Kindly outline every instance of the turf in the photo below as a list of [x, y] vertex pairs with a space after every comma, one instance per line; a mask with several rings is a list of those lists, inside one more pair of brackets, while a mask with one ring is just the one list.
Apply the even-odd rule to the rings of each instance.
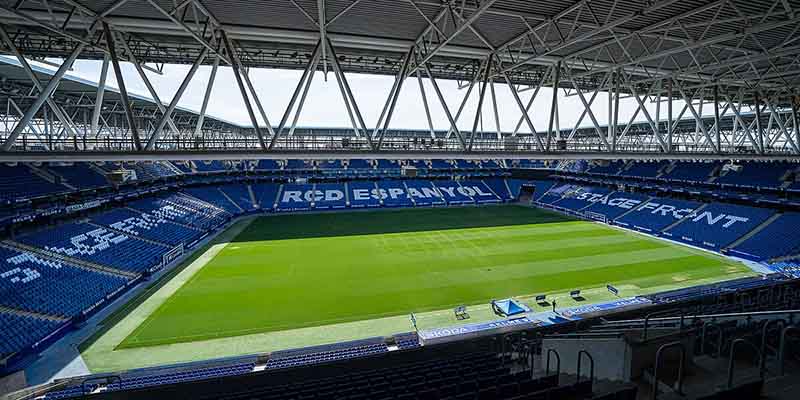
[[261, 217], [250, 225], [143, 322], [117, 347], [128, 348], [183, 342], [317, 326], [447, 308], [460, 304], [481, 304], [497, 298], [602, 286], [608, 283], [636, 286], [646, 293], [648, 288], [674, 283], [691, 286], [693, 281], [739, 276], [748, 269], [743, 265], [704, 252], [589, 222], [573, 220], [552, 212], [521, 206], [399, 210], [383, 212], [351, 212]]

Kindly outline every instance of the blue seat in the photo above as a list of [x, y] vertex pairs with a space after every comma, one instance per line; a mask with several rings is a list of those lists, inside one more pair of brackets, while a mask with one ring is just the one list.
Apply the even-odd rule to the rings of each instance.
[[349, 194], [350, 204], [350, 208], [367, 208], [380, 207], [381, 203], [379, 194], [374, 182], [356, 181], [346, 183]]
[[129, 279], [120, 276], [92, 271], [74, 266], [62, 261], [46, 259], [31, 253], [0, 247], [0, 305], [15, 309], [70, 318], [89, 309], [109, 295], [117, 291], [128, 283]]
[[800, 254], [800, 235], [798, 235], [797, 228], [800, 227], [800, 213], [791, 212], [787, 212], [773, 221], [763, 229], [731, 250], [731, 254], [742, 256], [754, 259], [767, 259]]
[[[85, 223], [72, 222], [19, 236], [17, 240], [26, 244], [39, 247], [51, 252], [108, 266], [117, 269], [138, 273], [144, 272], [160, 266], [164, 255], [171, 249], [167, 246], [159, 245], [137, 239], [127, 235]], [[133, 253], [137, 257], [130, 257]]]
[[301, 211], [310, 210], [313, 199], [313, 184], [283, 184], [280, 195], [278, 196], [277, 211]]
[[674, 239], [700, 246], [718, 250], [726, 247], [762, 223], [774, 213], [772, 210], [721, 203], [712, 203], [706, 207], [695, 211], [672, 229], [664, 233]]

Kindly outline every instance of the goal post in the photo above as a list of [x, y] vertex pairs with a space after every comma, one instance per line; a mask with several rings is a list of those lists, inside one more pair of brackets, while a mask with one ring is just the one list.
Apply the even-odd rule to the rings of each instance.
[[604, 214], [588, 211], [584, 212], [584, 214], [586, 218], [598, 221], [605, 223], [607, 223], [607, 218]]

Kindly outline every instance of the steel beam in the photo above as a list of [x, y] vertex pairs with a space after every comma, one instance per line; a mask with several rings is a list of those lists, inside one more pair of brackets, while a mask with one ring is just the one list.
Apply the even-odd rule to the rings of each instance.
[[[528, 113], [537, 96], [547, 77], [551, 74], [552, 66], [549, 66], [547, 70], [542, 76], [540, 80], [536, 86], [532, 95], [524, 109], [524, 114]], [[524, 115], [521, 115], [518, 121], [512, 134], [512, 136], [516, 136], [520, 128], [524, 121]]]
[[[313, 79], [314, 74], [312, 73], [307, 79], [298, 103], [298, 107], [293, 118], [289, 131], [287, 135], [289, 136], [293, 136], [302, 110]], [[319, 57], [316, 57], [315, 65], [311, 67], [311, 71], [316, 71], [317, 65], [319, 61]], [[346, 103], [348, 113], [352, 114], [350, 107], [349, 103]], [[340, 91], [342, 90], [341, 81], [336, 80], [340, 87]], [[351, 116], [351, 123], [352, 121], [352, 115]]]
[[[318, 16], [318, 21], [320, 36], [320, 43], [327, 43], [327, 39], [326, 34], [327, 30], [326, 25], [326, 0], [317, 0]], [[323, 72], [326, 77], [327, 75], [327, 46], [323, 45], [321, 51], [322, 49], [322, 56]]]
[[516, 89], [508, 76], [506, 72], [501, 71], [500, 73], [506, 81], [507, 84], [518, 107], [522, 113], [522, 115], [532, 134], [535, 139], [537, 144], [540, 151], [546, 151], [542, 142], [531, 121], [527, 111], [522, 102]]
[[795, 137], [795, 141], [800, 147], [800, 95], [793, 95], [790, 99], [792, 111], [793, 125]]
[[[287, 121], [301, 90], [304, 86], [304, 82], [306, 87], [310, 86], [311, 81], [313, 78], [314, 71], [311, 67], [316, 67], [319, 53], [321, 49], [319, 47], [327, 47], [320, 45], [325, 42], [319, 42], [315, 48], [311, 58], [308, 62], [303, 74], [298, 82], [281, 120], [274, 135], [272, 137], [268, 147], [270, 150], [273, 149], [280, 135], [281, 135]], [[299, 108], [297, 114], [299, 114], [300, 110]]]
[[201, 108], [196, 124], [194, 132], [194, 136], [199, 136], [201, 132], [206, 114], [208, 104], [210, 99], [210, 95], [212, 91], [215, 80], [217, 69], [219, 65], [220, 59], [219, 57], [215, 57], [207, 84]]
[[[140, 78], [145, 85], [150, 95], [153, 99], [159, 111], [166, 114], [165, 108], [156, 91], [146, 74], [140, 62], [136, 58], [134, 54], [128, 46], [127, 43], [121, 35], [118, 40], [122, 43], [122, 46], [128, 56], [129, 61], [133, 64]], [[176, 126], [171, 117], [168, 117], [167, 122], [170, 128], [175, 134], [179, 134], [180, 130]]]
[[438, 85], [429, 70], [427, 64], [422, 64], [422, 66], [429, 78], [431, 82], [435, 92], [445, 113], [447, 118], [450, 125], [450, 129], [456, 136], [463, 151], [467, 149], [467, 145], [463, 136], [459, 129], [458, 129], [456, 121], [453, 117], [449, 109]]
[[489, 85], [491, 96], [492, 105], [492, 109], [494, 117], [497, 139], [499, 140], [503, 139], [502, 138], [501, 126], [500, 121], [494, 83], [493, 81], [490, 81]]
[[417, 66], [424, 65], [440, 51], [444, 47], [466, 29], [482, 15], [487, 10], [498, 0], [485, 0], [476, 11], [459, 26], [458, 26], [454, 32], [443, 41], [438, 44], [436, 48], [427, 53], [417, 64]]
[[759, 93], [758, 91], [754, 91], [754, 101], [756, 120], [755, 118], [756, 132], [756, 138], [758, 143], [758, 147], [762, 153], [765, 152], [764, 143], [764, 133], [763, 128], [761, 124], [761, 103]]
[[[204, 48], [188, 72], [171, 101], [169, 105], [162, 115], [147, 143], [145, 150], [150, 151], [155, 150], [155, 145], [159, 138], [163, 129], [167, 123], [167, 121], [171, 121], [170, 116], [177, 106], [185, 90], [191, 81], [196, 71], [202, 63], [208, 53], [208, 49]], [[178, 134], [177, 128], [175, 128]]]
[[354, 112], [365, 137], [370, 148], [374, 150], [375, 149], [373, 141], [368, 129], [367, 128], [355, 98], [354, 98], [345, 74], [341, 67], [332, 42], [329, 39], [327, 43], [331, 55], [332, 63], [339, 72], [341, 81]]
[[714, 117], [715, 125], [715, 132], [717, 152], [722, 152], [721, 133], [720, 115], [719, 104], [720, 102], [718, 90], [718, 85], [714, 85], [713, 88]]
[[[228, 54], [234, 61], [231, 65], [235, 77], [243, 100], [261, 148], [266, 151], [267, 145], [262, 132], [259, 126], [251, 104], [250, 103], [242, 76], [244, 72], [240, 70], [240, 63], [231, 43], [224, 30], [222, 33], [222, 40], [226, 48]], [[268, 128], [271, 129], [268, 121], [266, 121]]]
[[67, 59], [65, 59], [61, 66], [53, 75], [45, 88], [41, 90], [38, 96], [34, 102], [25, 113], [3, 144], [0, 150], [5, 151], [9, 151], [13, 146], [16, 139], [29, 124], [34, 117], [49, 98], [55, 90], [62, 77], [71, 67], [74, 62], [85, 46], [83, 43], [79, 43], [75, 48]]
[[552, 94], [551, 103], [550, 115], [548, 125], [545, 150], [548, 151], [550, 150], [551, 142], [551, 138], [553, 134], [553, 129], [554, 123], [557, 117], [558, 97], [558, 91], [560, 80], [561, 67], [561, 63], [557, 62], [553, 70]]
[[[129, 161], [175, 160], [247, 160], [270, 159], [278, 160], [298, 158], [316, 160], [339, 159], [365, 159], [388, 158], [402, 160], [441, 158], [459, 158], [473, 160], [498, 159], [584, 160], [708, 160], [729, 161], [732, 155], [701, 152], [691, 152], [668, 154], [661, 152], [599, 152], [595, 151], [577, 152], [500, 151], [475, 151], [466, 153], [462, 151], [352, 151], [344, 150], [292, 151], [278, 151], [266, 152], [254, 150], [200, 150], [196, 151], [104, 151], [4, 152], [0, 153], [0, 162], [57, 162], [61, 161], [74, 162]], [[748, 153], [734, 155], [737, 160], [778, 160], [793, 161], [797, 159], [797, 155], [789, 153], [774, 153], [761, 155]]]
[[431, 136], [432, 139], [435, 139], [435, 132], [425, 90], [420, 69], [418, 68], [416, 72], [416, 75], [419, 87], [421, 97], [425, 113], [426, 119]]
[[142, 145], [135, 119], [126, 88], [123, 75], [119, 64], [119, 60], [117, 56], [115, 38], [107, 23], [103, 23], [106, 42], [110, 53], [110, 57], [123, 105], [128, 125], [132, 135], [133, 145], [136, 150], [142, 150]]
[[376, 146], [376, 150], [380, 150], [382, 145], [385, 133], [391, 120], [396, 103], [402, 88], [403, 83], [405, 79], [407, 70], [414, 51], [411, 49], [407, 55], [398, 74], [392, 91], [384, 107], [384, 112], [389, 111], [385, 114], [385, 118], [383, 121], [383, 129], [380, 128], [380, 122], [383, 117], [384, 113], [382, 113], [381, 118], [376, 126], [376, 129], [372, 136], [374, 140], [377, 133], [380, 132]]
[[95, 136], [99, 135], [99, 128], [100, 116], [102, 109], [104, 95], [110, 58], [108, 55], [104, 55], [99, 79], [95, 97], [95, 101], [91, 123], [91, 134]]
[[481, 120], [482, 114], [483, 103], [489, 81], [490, 71], [493, 64], [492, 61], [492, 56], [490, 55], [485, 67], [484, 76], [482, 84], [479, 90], [479, 97], [469, 143], [467, 150], [472, 151], [475, 135], [476, 137], [479, 120]]
[[[26, 59], [22, 55], [9, 36], [5, 28], [0, 24], [0, 37], [13, 54], [17, 59], [26, 74], [33, 83], [35, 88], [41, 93], [42, 89], [42, 86]], [[57, 104], [53, 101], [51, 97], [47, 97], [46, 101], [48, 105], [53, 111], [61, 123], [72, 136], [77, 137], [77, 133], [74, 128], [73, 123], [68, 114]]]

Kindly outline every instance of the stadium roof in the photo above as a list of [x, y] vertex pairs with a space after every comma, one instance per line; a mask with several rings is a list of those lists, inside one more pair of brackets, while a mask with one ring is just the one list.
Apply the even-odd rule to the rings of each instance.
[[[18, 113], [26, 109], [36, 97], [25, 93], [30, 90], [30, 80], [18, 61], [11, 57], [0, 55], [0, 102], [4, 103], [9, 100], [18, 108]], [[72, 114], [79, 113], [82, 109], [91, 110], [99, 84], [77, 76], [66, 74], [62, 79], [53, 97]], [[133, 93], [128, 93], [134, 109], [139, 110], [142, 114], [153, 113], [157, 111], [157, 104], [151, 97]], [[199, 115], [198, 111], [178, 106], [175, 111], [174, 118], [175, 122], [188, 125], [195, 122]], [[120, 102], [120, 96], [119, 89], [106, 84], [103, 100], [104, 108], [112, 108]], [[206, 122], [230, 130], [247, 128], [227, 120], [207, 115]], [[49, 81], [53, 74], [53, 70], [34, 64], [30, 64], [39, 81], [45, 83]], [[121, 106], [117, 106], [119, 115], [123, 113]], [[165, 108], [169, 104], [161, 102]]]
[[[711, 81], [730, 86], [730, 91], [797, 87], [800, 78], [798, 33], [800, 2], [793, 0], [636, 0], [589, 0], [556, 2], [540, 0], [264, 0], [52, 0], [45, 2], [25, 0], [0, 5], [0, 22], [17, 27], [16, 43], [25, 54], [46, 57], [67, 57], [78, 41], [89, 44], [80, 57], [101, 58], [108, 52], [100, 40], [87, 39], [87, 28], [102, 28], [98, 22], [108, 23], [113, 29], [124, 34], [139, 61], [153, 63], [193, 63], [203, 48], [229, 62], [221, 35], [222, 31], [235, 43], [244, 66], [304, 68], [321, 37], [331, 41], [344, 70], [355, 72], [397, 74], [406, 53], [415, 50], [411, 63], [428, 61], [435, 76], [471, 81], [483, 60], [492, 53], [517, 83], [538, 84], [553, 63], [562, 62], [571, 78], [558, 84], [571, 88], [573, 78], [582, 90], [604, 85], [608, 71], [621, 71], [641, 88], [649, 86], [656, 78], [673, 77], [687, 87], [699, 87]], [[324, 54], [319, 70], [330, 70], [330, 56]]]
[[[0, 43], [11, 54], [37, 58], [62, 57], [69, 66], [76, 57], [110, 61], [120, 82], [119, 61], [130, 61], [141, 69], [154, 64], [159, 71], [165, 62], [192, 64], [180, 87], [185, 88], [200, 64], [231, 67], [251, 123], [250, 128], [228, 127], [208, 130], [202, 122], [181, 131], [168, 112], [154, 110], [153, 119], [122, 103], [125, 117], [113, 124], [114, 135], [108, 143], [85, 144], [82, 151], [173, 151], [206, 149], [287, 152], [352, 151], [371, 153], [419, 149], [418, 142], [389, 126], [404, 81], [429, 79], [439, 102], [447, 114], [451, 130], [436, 149], [453, 153], [529, 151], [548, 156], [574, 152], [613, 154], [623, 149], [643, 156], [654, 153], [743, 156], [749, 154], [784, 156], [800, 154], [800, 136], [797, 116], [800, 99], [800, 0], [587, 0], [560, 2], [537, 0], [45, 0], [0, 0]], [[290, 114], [298, 116], [316, 70], [333, 73], [353, 126], [354, 140], [340, 135], [297, 135]], [[458, 129], [459, 114], [468, 100], [478, 97], [478, 110], [492, 102], [495, 122], [501, 119], [494, 95], [485, 96], [488, 82], [507, 84], [530, 135], [497, 133], [492, 139], [477, 129], [482, 112], [462, 117], [475, 121], [471, 130]], [[291, 68], [304, 70], [279, 124], [270, 123], [246, 70], [251, 67]], [[569, 96], [579, 97], [593, 129], [571, 131], [565, 147], [560, 142], [557, 94], [553, 96], [548, 126], [535, 127], [528, 114], [539, 87], [562, 87]], [[367, 128], [343, 71], [396, 76], [377, 123]], [[31, 150], [16, 141], [43, 123], [40, 109], [46, 102], [76, 143], [80, 135], [44, 90], [5, 135], [0, 151]], [[683, 126], [655, 123], [665, 115], [649, 115], [646, 104], [667, 99], [681, 99], [687, 106], [675, 116], [669, 108], [666, 119], [694, 118], [696, 128], [690, 133]], [[639, 131], [632, 120], [626, 125], [617, 119], [620, 97], [635, 98], [649, 125]], [[450, 110], [435, 81], [440, 78], [455, 79], [466, 89], [458, 112]], [[590, 107], [599, 92], [608, 92], [609, 127], [601, 127]], [[728, 121], [704, 119], [703, 103]], [[526, 108], [518, 93], [526, 86], [534, 91]], [[420, 91], [425, 114], [430, 118], [426, 93]], [[55, 89], [60, 78], [58, 71], [47, 87]], [[182, 88], [171, 102], [178, 104]], [[258, 126], [259, 115], [267, 126]], [[90, 133], [97, 136], [96, 122]]]
[[[6, 56], [0, 56], [0, 102], [10, 102], [18, 114], [36, 97], [25, 94], [31, 90], [29, 80], [24, 70], [16, 59]], [[98, 83], [66, 73], [53, 96], [73, 118], [82, 112], [92, 109]], [[111, 153], [95, 152], [82, 158], [70, 152], [52, 152], [30, 155], [25, 158], [13, 153], [0, 154], [0, 160], [14, 160], [45, 161], [51, 159], [67, 160], [151, 159], [153, 154], [135, 155], [115, 155]], [[122, 116], [119, 89], [106, 84], [103, 98], [105, 123], [112, 123], [110, 115]], [[353, 129], [344, 127], [298, 127], [295, 132], [299, 136], [323, 136], [348, 137], [353, 135]], [[158, 116], [156, 103], [151, 97], [135, 93], [128, 93], [134, 108], [143, 116], [149, 116], [154, 122]], [[199, 111], [177, 106], [173, 119], [180, 129], [193, 129], [199, 116]], [[219, 118], [208, 115], [204, 119], [208, 129], [231, 131], [251, 132], [252, 128]], [[430, 131], [423, 129], [391, 129], [392, 135], [398, 137], [430, 139]], [[574, 128], [565, 128], [561, 130], [562, 137], [594, 135], [594, 128], [585, 121], [582, 127]], [[650, 126], [646, 120], [630, 124], [625, 133], [632, 136], [649, 134]], [[54, 70], [35, 64], [30, 65], [40, 82], [45, 83], [54, 75]], [[273, 156], [248, 154], [239, 150], [232, 150], [225, 158], [285, 158], [285, 153]], [[695, 119], [685, 116], [675, 122], [676, 130], [693, 132], [696, 128]], [[399, 152], [386, 155], [398, 158], [432, 158], [435, 154], [409, 154]], [[363, 155], [342, 152], [315, 155], [318, 158], [335, 157], [359, 158]], [[191, 159], [220, 158], [219, 153], [200, 151], [192, 155]], [[551, 157], [536, 157], [558, 159], [587, 157], [583, 154], [560, 153]], [[166, 159], [175, 159], [186, 157], [184, 153], [158, 152]], [[732, 129], [733, 120], [725, 117], [721, 121], [723, 129]], [[437, 138], [445, 138], [449, 132], [436, 130], [434, 134]], [[510, 158], [521, 158], [532, 157], [523, 152], [517, 155], [507, 154]], [[714, 116], [704, 116], [703, 121], [709, 125], [714, 123]], [[484, 137], [494, 137], [495, 131], [477, 132]], [[477, 153], [473, 158], [488, 158], [496, 155]], [[751, 112], [742, 113], [742, 118], [749, 119], [755, 117]], [[654, 153], [646, 156], [650, 158], [664, 158], [663, 154]], [[762, 117], [762, 124], [767, 125], [770, 117], [765, 113]], [[628, 158], [624, 155], [609, 155], [613, 158]], [[660, 124], [666, 124], [667, 120], [661, 120]], [[167, 107], [167, 103], [162, 102], [162, 106]], [[691, 158], [698, 156], [686, 155]], [[520, 133], [522, 137], [528, 134]]]

